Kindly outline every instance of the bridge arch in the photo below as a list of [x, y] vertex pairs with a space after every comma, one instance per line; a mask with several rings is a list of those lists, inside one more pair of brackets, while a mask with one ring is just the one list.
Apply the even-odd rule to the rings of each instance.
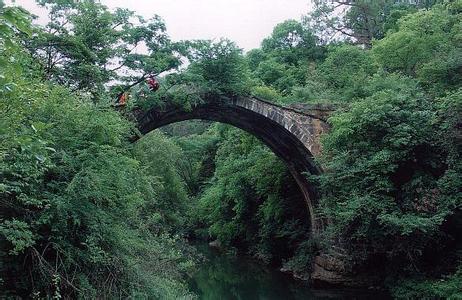
[[284, 161], [300, 189], [306, 202], [310, 218], [312, 231], [315, 235], [322, 226], [321, 221], [316, 216], [315, 209], [317, 205], [317, 197], [316, 192], [309, 184], [304, 173], [319, 174], [321, 170], [314, 161], [313, 154], [318, 155], [320, 150], [319, 136], [329, 129], [325, 120], [326, 111], [318, 108], [308, 108], [303, 110], [283, 107], [254, 97], [236, 97], [230, 98], [222, 96], [212, 98], [194, 106], [190, 109], [185, 109], [176, 105], [167, 105], [161, 108], [157, 107], [151, 109], [146, 112], [139, 112], [135, 114], [140, 134], [146, 134], [153, 130], [169, 124], [192, 119], [200, 119], [214, 121], [229, 124], [248, 132], [258, 138], [265, 144], [280, 158]]

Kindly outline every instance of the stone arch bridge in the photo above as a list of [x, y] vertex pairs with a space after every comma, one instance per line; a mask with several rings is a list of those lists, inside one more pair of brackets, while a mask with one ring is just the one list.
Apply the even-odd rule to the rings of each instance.
[[316, 216], [315, 209], [317, 205], [316, 191], [308, 184], [304, 173], [319, 174], [321, 170], [314, 161], [314, 157], [321, 153], [320, 136], [329, 129], [326, 120], [332, 109], [328, 107], [301, 104], [285, 107], [254, 97], [237, 96], [233, 97], [220, 96], [211, 98], [195, 105], [190, 109], [185, 109], [177, 105], [169, 104], [162, 108], [156, 107], [146, 111], [135, 111], [135, 116], [140, 134], [145, 134], [155, 129], [173, 123], [193, 119], [201, 119], [227, 123], [244, 130], [259, 138], [278, 156], [285, 162], [289, 170], [296, 181], [306, 201], [310, 217], [312, 232], [317, 235], [322, 226], [322, 221]]

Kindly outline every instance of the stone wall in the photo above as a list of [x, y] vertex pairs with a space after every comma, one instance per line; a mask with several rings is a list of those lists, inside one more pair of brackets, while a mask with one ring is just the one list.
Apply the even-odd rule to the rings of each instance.
[[314, 105], [306, 104], [294, 104], [288, 107], [280, 106], [255, 97], [240, 97], [233, 100], [233, 104], [251, 110], [268, 118], [278, 123], [298, 138], [309, 151], [312, 155], [316, 156], [320, 154], [322, 149], [320, 142], [320, 136], [328, 131], [329, 127], [327, 123], [328, 116], [333, 112], [333, 108], [329, 106]]

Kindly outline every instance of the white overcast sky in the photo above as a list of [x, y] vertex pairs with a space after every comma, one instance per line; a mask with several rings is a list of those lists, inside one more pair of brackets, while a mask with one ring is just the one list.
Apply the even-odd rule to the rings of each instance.
[[[310, 11], [311, 7], [310, 0], [136, 0], [132, 1], [122, 0], [102, 0], [101, 2], [110, 8], [121, 7], [128, 8], [147, 18], [156, 14], [160, 15], [166, 22], [168, 32], [173, 40], [198, 39], [217, 39], [221, 37], [226, 37], [236, 42], [239, 47], [249, 50], [258, 47], [263, 39], [271, 34], [273, 27], [284, 20], [291, 19], [299, 20], [301, 16]], [[34, 0], [16, 0], [14, 4], [22, 6], [37, 15], [44, 16], [44, 12], [37, 8]]]

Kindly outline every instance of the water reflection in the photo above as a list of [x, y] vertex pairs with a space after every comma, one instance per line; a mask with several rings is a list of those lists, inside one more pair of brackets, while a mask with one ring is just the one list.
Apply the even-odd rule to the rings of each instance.
[[389, 298], [382, 295], [375, 293], [369, 293], [353, 291], [342, 291], [336, 290], [332, 291], [318, 290], [311, 289], [305, 282], [298, 281], [287, 275], [276, 270], [273, 270], [247, 258], [223, 254], [215, 250], [211, 249], [206, 245], [201, 245], [197, 247], [201, 253], [203, 253], [207, 260], [193, 277], [190, 283], [191, 289], [198, 295], [200, 299], [208, 300], [235, 299], [241, 300], [256, 299], [266, 300], [319, 299], [384, 299]]

